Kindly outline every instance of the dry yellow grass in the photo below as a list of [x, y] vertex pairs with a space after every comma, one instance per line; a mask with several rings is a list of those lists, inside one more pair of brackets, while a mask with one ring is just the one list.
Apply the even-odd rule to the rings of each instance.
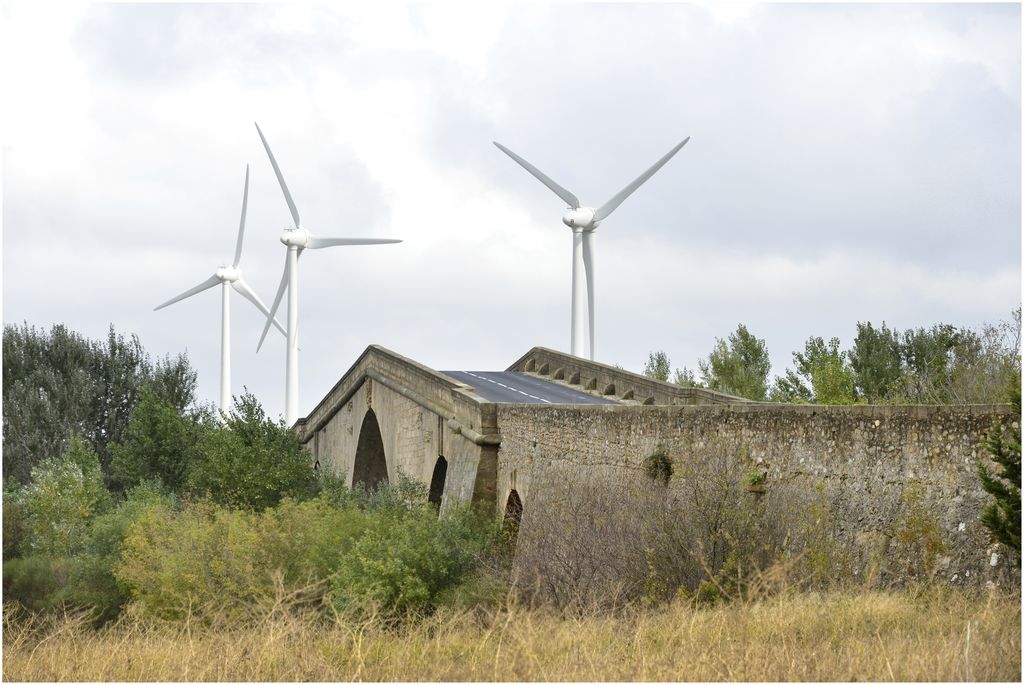
[[335, 681], [644, 680], [837, 681], [860, 680], [1021, 681], [1020, 597], [935, 590], [920, 596], [912, 593], [806, 594], [711, 608], [694, 608], [685, 603], [615, 615], [561, 616], [549, 611], [510, 607], [484, 619], [471, 613], [444, 612], [393, 630], [376, 621], [320, 621], [281, 615], [230, 630], [126, 621], [98, 632], [71, 618], [44, 625], [4, 620], [3, 679], [19, 681], [109, 680], [190, 681]]

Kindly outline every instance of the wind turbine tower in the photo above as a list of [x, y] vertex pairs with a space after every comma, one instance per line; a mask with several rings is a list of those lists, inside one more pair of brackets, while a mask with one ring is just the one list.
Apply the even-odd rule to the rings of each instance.
[[291, 427], [299, 417], [298, 410], [298, 260], [304, 249], [317, 249], [340, 246], [386, 244], [403, 242], [396, 239], [383, 239], [320, 237], [315, 236], [302, 226], [299, 213], [283, 177], [282, 173], [266, 139], [256, 123], [256, 128], [282, 190], [292, 218], [295, 225], [284, 230], [280, 238], [287, 250], [283, 275], [256, 350], [261, 348], [286, 289], [288, 293], [285, 412], [286, 422]]
[[222, 334], [221, 351], [220, 407], [223, 413], [230, 412], [232, 399], [230, 377], [230, 289], [234, 289], [250, 301], [284, 334], [285, 330], [272, 316], [266, 306], [243, 279], [239, 265], [243, 243], [246, 215], [249, 180], [249, 169], [247, 164], [240, 223], [234, 257], [231, 265], [221, 265], [213, 275], [205, 281], [160, 305], [153, 310], [156, 311], [217, 285], [221, 284], [222, 313], [221, 330]]
[[589, 330], [589, 357], [592, 361], [596, 355], [595, 322], [595, 255], [594, 234], [600, 222], [607, 218], [621, 203], [664, 165], [690, 140], [689, 136], [660, 158], [656, 163], [599, 208], [583, 207], [578, 198], [527, 161], [498, 142], [493, 143], [568, 204], [568, 210], [561, 219], [573, 232], [573, 243], [571, 313], [571, 355], [584, 357], [584, 315], [582, 303], [585, 296], [587, 301], [587, 318]]

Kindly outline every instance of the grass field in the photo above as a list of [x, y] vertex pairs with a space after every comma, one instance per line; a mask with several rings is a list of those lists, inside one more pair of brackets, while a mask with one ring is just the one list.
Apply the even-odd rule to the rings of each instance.
[[736, 680], [1021, 681], [1020, 596], [932, 590], [921, 592], [792, 595], [755, 602], [697, 608], [682, 602], [658, 608], [571, 617], [544, 610], [511, 606], [486, 616], [478, 612], [442, 612], [395, 628], [373, 619], [360, 621], [271, 614], [244, 627], [200, 627], [184, 624], [164, 625], [127, 620], [98, 631], [75, 617], [35, 622], [5, 614], [3, 641], [3, 678], [10, 681], [117, 680], [183, 681], [512, 680]]

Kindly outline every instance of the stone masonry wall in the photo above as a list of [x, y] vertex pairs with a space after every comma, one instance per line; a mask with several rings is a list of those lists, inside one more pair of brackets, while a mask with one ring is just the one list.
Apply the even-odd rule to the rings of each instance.
[[[768, 491], [784, 484], [812, 491], [817, 487], [837, 514], [836, 536], [847, 546], [880, 545], [882, 554], [893, 555], [891, 539], [904, 492], [912, 486], [922, 494], [922, 502], [940, 531], [947, 550], [939, 560], [938, 576], [956, 584], [1014, 578], [1001, 549], [990, 544], [978, 517], [986, 496], [976, 476], [975, 461], [987, 455], [979, 443], [994, 421], [1016, 421], [1008, 406], [848, 407], [749, 404], [722, 406], [646, 406], [584, 405], [552, 407], [533, 405], [500, 405], [497, 409], [502, 441], [498, 452], [497, 501], [500, 512], [514, 486], [529, 513], [532, 486], [540, 487], [553, 472], [559, 479], [644, 479], [643, 459], [662, 448], [675, 462], [716, 449], [729, 451], [741, 469], [766, 473]], [[528, 514], [524, 514], [522, 536], [528, 536]]]

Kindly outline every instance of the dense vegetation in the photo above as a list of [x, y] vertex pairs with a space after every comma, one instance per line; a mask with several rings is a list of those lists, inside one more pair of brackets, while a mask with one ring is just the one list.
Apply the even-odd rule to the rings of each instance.
[[[760, 401], [836, 404], [872, 403], [917, 404], [976, 404], [1006, 402], [1012, 388], [1020, 386], [1021, 308], [1016, 309], [1010, 321], [983, 325], [979, 331], [942, 324], [902, 331], [858, 321], [852, 346], [844, 351], [838, 338], [809, 337], [803, 350], [793, 351], [793, 368], [769, 381], [770, 365], [766, 344], [741, 324], [724, 339], [718, 339], [708, 357], [698, 362], [699, 378], [688, 368], [676, 369], [671, 381], [686, 386], [704, 387]], [[672, 370], [669, 356], [661, 350], [650, 353], [643, 372], [653, 378], [668, 381]]]
[[225, 416], [194, 403], [196, 375], [184, 357], [152, 363], [137, 340], [111, 332], [105, 345], [55, 326], [48, 334], [32, 328], [7, 326], [4, 332], [4, 417], [5, 447], [3, 583], [5, 600], [34, 612], [63, 608], [88, 610], [101, 623], [117, 617], [130, 602], [140, 614], [165, 619], [241, 616], [275, 595], [333, 610], [362, 610], [396, 614], [429, 611], [440, 597], [474, 575], [485, 559], [491, 568], [501, 567], [505, 547], [495, 524], [467, 509], [454, 508], [440, 519], [422, 487], [406, 479], [373, 492], [351, 491], [329, 474], [317, 472], [293, 431], [267, 417], [257, 400], [247, 393], [235, 399], [233, 411]]
[[[558, 477], [532, 494], [529, 537], [521, 539], [512, 565], [512, 542], [489, 512], [451, 506], [439, 515], [423, 486], [402, 477], [371, 492], [352, 488], [314, 467], [292, 431], [267, 416], [255, 398], [243, 393], [226, 416], [195, 403], [195, 374], [184, 357], [153, 363], [137, 341], [111, 331], [104, 345], [58, 327], [47, 333], [23, 326], [4, 330], [4, 487], [3, 498], [4, 676], [8, 678], [189, 679], [323, 679], [465, 677], [669, 677], [676, 658], [653, 643], [684, 650], [681, 636], [651, 637], [669, 625], [748, 625], [752, 650], [798, 649], [778, 626], [788, 625], [854, 651], [841, 670], [818, 670], [818, 660], [789, 655], [787, 664], [804, 663], [799, 672], [765, 659], [763, 671], [738, 663], [694, 670], [693, 677], [845, 677], [850, 673], [913, 677], [1019, 677], [1020, 664], [1006, 661], [1006, 626], [1019, 619], [1019, 600], [993, 596], [982, 610], [970, 591], [920, 602], [943, 537], [909, 488], [892, 531], [900, 562], [889, 568], [859, 567], [831, 537], [831, 505], [816, 493], [777, 488], [754, 499], [746, 489], [760, 474], [738, 472], [732, 448], [712, 442], [683, 459], [656, 452], [633, 484], [586, 483], [561, 491]], [[994, 429], [987, 442], [997, 470], [978, 473], [994, 499], [985, 521], [997, 539], [1019, 550], [1020, 440], [1019, 429]], [[927, 637], [935, 655], [960, 646], [955, 613], [938, 609], [947, 601], [976, 607], [974, 661], [944, 658], [908, 669], [866, 655], [880, 638], [875, 619], [885, 620], [886, 641], [933, 619], [940, 627]], [[767, 394], [767, 348], [743, 326], [716, 346], [700, 370], [710, 386], [747, 395]], [[851, 384], [856, 394], [885, 374], [861, 377], [837, 344], [811, 340], [796, 365], [810, 401]], [[598, 648], [599, 641], [624, 633], [663, 663], [652, 670], [614, 669], [614, 664], [638, 659], [634, 651]], [[576, 628], [595, 639], [586, 661], [566, 662], [561, 645]], [[835, 625], [823, 626], [803, 594], [810, 591], [834, 604]], [[449, 651], [435, 656], [442, 635], [488, 653], [483, 660]], [[502, 663], [502, 638], [538, 653], [534, 661]], [[873, 337], [854, 357], [868, 360], [881, 347]], [[651, 357], [657, 375], [668, 378], [668, 357]], [[327, 657], [294, 661], [312, 643]], [[878, 595], [876, 590], [909, 585], [910, 594]], [[265, 655], [247, 672], [249, 649]], [[900, 376], [903, 387], [936, 387]], [[199, 660], [178, 658], [197, 649], [209, 652]], [[912, 366], [899, 351], [901, 374]], [[745, 612], [757, 602], [766, 613]], [[882, 340], [909, 338], [889, 332]], [[404, 660], [410, 648], [421, 658]]]

